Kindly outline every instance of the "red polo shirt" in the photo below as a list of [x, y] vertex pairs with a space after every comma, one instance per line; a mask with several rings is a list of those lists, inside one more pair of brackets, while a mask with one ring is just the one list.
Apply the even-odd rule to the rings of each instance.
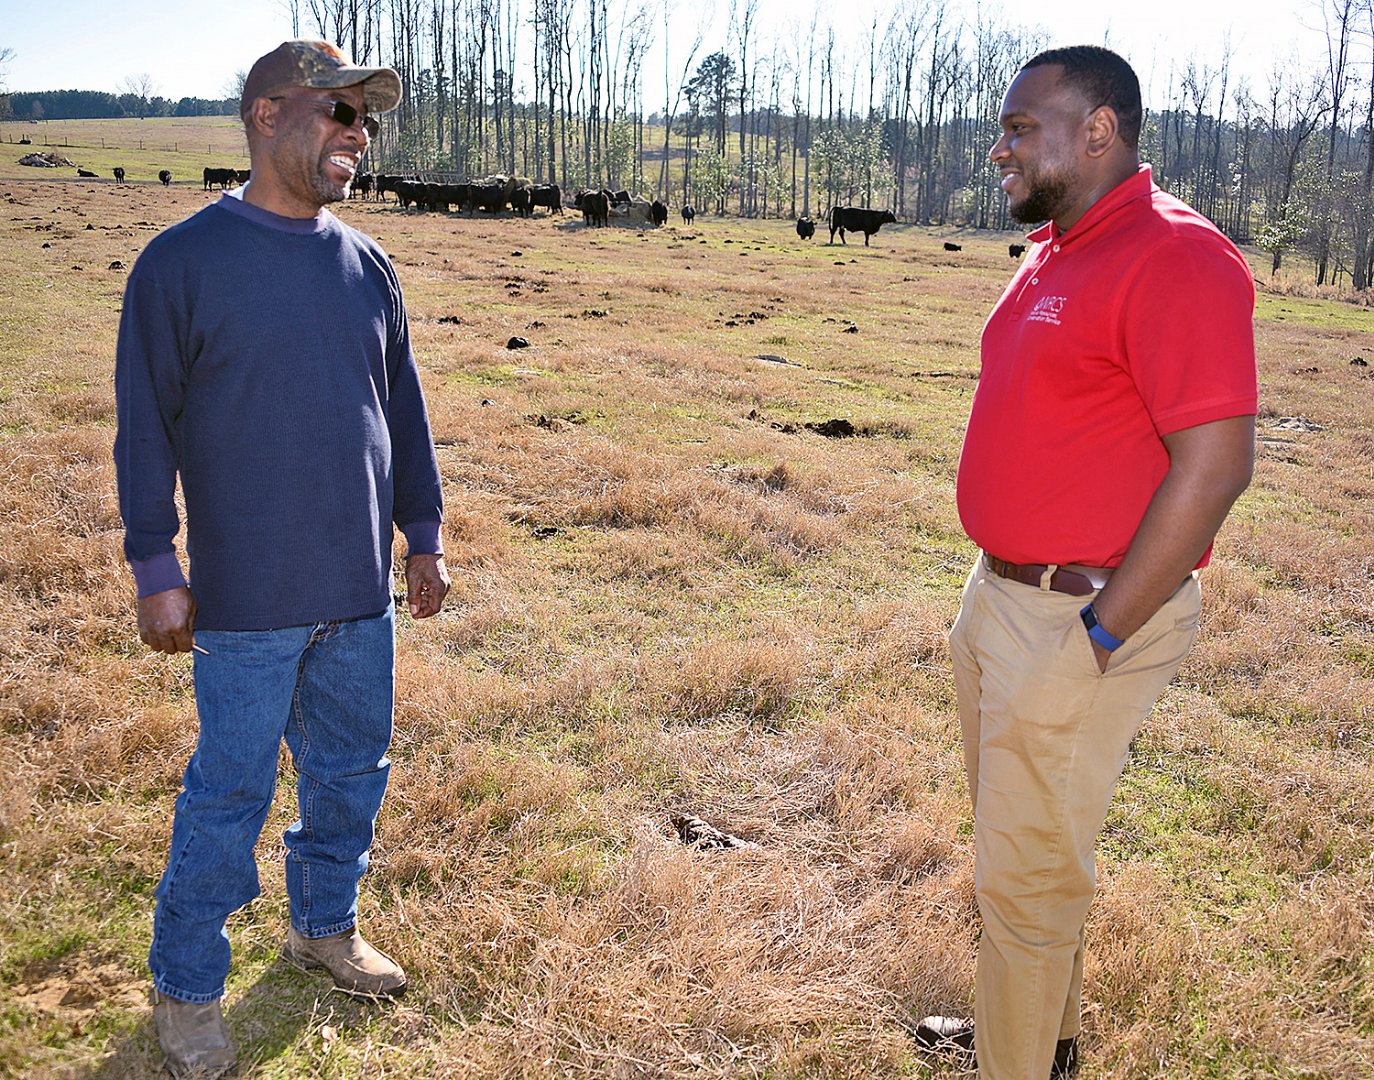
[[956, 499], [966, 533], [986, 551], [1011, 562], [1115, 566], [1121, 562], [1151, 498], [1170, 466], [1163, 434], [1257, 411], [1257, 375], [1252, 322], [1255, 293], [1251, 270], [1233, 244], [1207, 219], [1154, 185], [1148, 164], [1104, 196], [1066, 233], [1051, 222], [1028, 235], [1033, 245], [982, 331], [981, 370], [959, 464]]

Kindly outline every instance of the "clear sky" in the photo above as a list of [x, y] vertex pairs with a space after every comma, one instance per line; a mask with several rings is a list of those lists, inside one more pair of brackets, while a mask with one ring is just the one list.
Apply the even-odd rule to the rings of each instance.
[[[116, 92], [126, 77], [148, 73], [156, 94], [175, 100], [184, 96], [223, 98], [233, 75], [292, 34], [285, 0], [0, 0], [0, 49], [9, 48], [15, 55], [2, 69], [4, 86], [13, 91], [76, 89]], [[1294, 70], [1325, 63], [1320, 0], [1163, 0], [1125, 5], [1103, 0], [1039, 0], [1033, 5], [1003, 5], [1007, 23], [1044, 26], [1053, 44], [1105, 43], [1128, 56], [1140, 75], [1148, 104], [1159, 105], [1167, 90], [1170, 67], [1194, 56], [1200, 64], [1218, 66], [1229, 31], [1234, 73], [1245, 75], [1260, 92], [1276, 62]], [[811, 21], [809, 0], [761, 0], [755, 28], [761, 42], [784, 34], [788, 24]], [[852, 58], [865, 45], [871, 14], [842, 16], [852, 6], [817, 0], [824, 19], [855, 28], [846, 46]], [[725, 0], [693, 3], [694, 13], [715, 12], [703, 54], [725, 44]], [[657, 108], [662, 91], [662, 43], [658, 43], [645, 66], [647, 108]], [[676, 18], [674, 44], [684, 57], [689, 33]], [[977, 0], [951, 0], [951, 9], [972, 15]], [[863, 9], [891, 7], [888, 0]], [[680, 69], [682, 56], [669, 61]]]

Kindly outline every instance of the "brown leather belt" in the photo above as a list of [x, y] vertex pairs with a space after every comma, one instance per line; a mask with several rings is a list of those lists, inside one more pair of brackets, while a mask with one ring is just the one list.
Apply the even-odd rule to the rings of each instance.
[[[1112, 572], [1112, 568], [1099, 568], [1081, 567], [1071, 569], [1060, 566], [1055, 568], [1048, 578], [1048, 588], [1052, 591], [1078, 596], [1088, 595], [1100, 589]], [[1047, 573], [1052, 567], [1042, 564], [1013, 564], [984, 552], [983, 559], [986, 569], [997, 576], [1019, 582], [1040, 589]]]

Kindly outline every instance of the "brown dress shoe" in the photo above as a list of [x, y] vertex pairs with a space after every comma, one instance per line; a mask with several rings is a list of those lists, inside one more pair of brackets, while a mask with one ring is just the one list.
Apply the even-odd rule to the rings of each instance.
[[164, 1058], [163, 1065], [177, 1080], [211, 1080], [222, 1076], [236, 1065], [235, 1048], [223, 1019], [220, 1002], [194, 1003], [170, 998], [153, 989], [152, 996], [154, 1026]]
[[[918, 1044], [924, 1049], [936, 1052], [959, 1052], [973, 1054], [975, 1049], [974, 1024], [972, 1020], [938, 1016], [927, 1016], [916, 1026], [914, 1036]], [[1049, 1080], [1067, 1080], [1076, 1073], [1078, 1065], [1077, 1036], [1057, 1041], [1055, 1057], [1051, 1069]]]
[[402, 996], [408, 981], [403, 969], [391, 959], [365, 941], [356, 927], [341, 933], [321, 938], [307, 939], [292, 927], [288, 931], [287, 942], [282, 951], [283, 960], [305, 969], [323, 968], [329, 971], [337, 988], [359, 996], [389, 998]]

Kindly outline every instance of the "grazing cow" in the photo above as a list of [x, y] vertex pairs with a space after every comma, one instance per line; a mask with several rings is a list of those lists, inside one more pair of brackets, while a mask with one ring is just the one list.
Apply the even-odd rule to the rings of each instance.
[[511, 194], [511, 209], [520, 216], [528, 217], [532, 215], [531, 189], [524, 187], [517, 187]]
[[683, 205], [681, 209], [681, 214], [684, 224], [692, 224], [695, 216], [695, 211], [693, 207], [689, 205]]
[[172, 174], [170, 170], [164, 169], [159, 171], [158, 178], [164, 187], [169, 186], [172, 180]]
[[202, 190], [210, 190], [214, 185], [218, 185], [221, 189], [225, 189], [236, 180], [236, 171], [232, 169], [211, 168], [207, 167], [203, 170], [204, 185]]
[[349, 197], [353, 198], [359, 196], [366, 198], [371, 191], [375, 180], [374, 174], [369, 172], [355, 174], [354, 180], [350, 188]]
[[83, 178], [96, 178], [98, 174], [96, 172], [78, 168], [78, 177]]
[[864, 235], [865, 246], [869, 245], [870, 236], [878, 231], [883, 224], [896, 223], [896, 218], [892, 211], [861, 208], [849, 206], [843, 207], [837, 206], [832, 208], [829, 218], [830, 243], [833, 243], [836, 232], [840, 235], [841, 242], [846, 244], [845, 231], [861, 231]]
[[962, 250], [962, 245], [946, 241], [943, 245], [944, 250], [947, 252], [958, 252]]
[[1009, 257], [1014, 258], [1018, 258], [1024, 254], [1026, 250], [1026, 245], [1022, 244], [1009, 244]]
[[581, 207], [584, 217], [584, 225], [603, 227], [607, 225], [609, 216], [609, 201], [605, 193], [598, 191], [590, 191], [582, 194], [581, 201]]
[[797, 219], [795, 227], [798, 237], [804, 240], [810, 240], [814, 236], [815, 226], [815, 222], [807, 216], [803, 215]]
[[114, 167], [113, 171], [113, 175], [116, 182], [122, 184], [125, 180], [125, 169], [122, 167]]
[[666, 205], [659, 200], [654, 200], [651, 204], [651, 216], [653, 223], [656, 227], [665, 225], [668, 218], [668, 209]]
[[627, 190], [611, 191], [605, 189], [605, 193], [612, 204], [628, 204], [632, 202], [632, 198], [630, 194]]
[[530, 208], [532, 212], [535, 207], [542, 206], [549, 208], [553, 212], [562, 214], [562, 192], [557, 184], [533, 185], [530, 190]]

